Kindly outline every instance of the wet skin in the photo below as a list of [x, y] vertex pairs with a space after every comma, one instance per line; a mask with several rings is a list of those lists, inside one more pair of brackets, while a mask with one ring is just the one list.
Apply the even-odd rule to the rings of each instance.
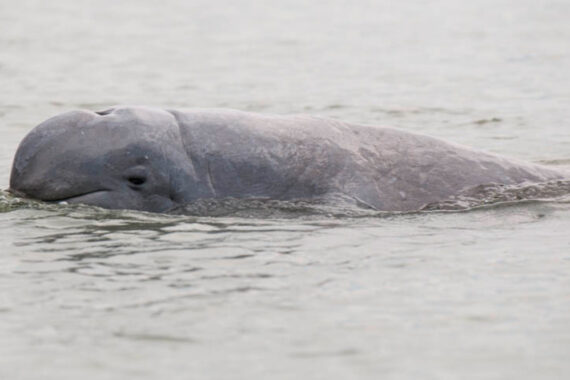
[[58, 115], [36, 126], [20, 144], [14, 160], [10, 182], [10, 191], [19, 195], [50, 202], [82, 203], [113, 209], [130, 209], [157, 212], [165, 212], [183, 204], [206, 198], [260, 198], [286, 200], [319, 198], [333, 202], [352, 202], [379, 210], [398, 211], [416, 210], [429, 203], [444, 201], [478, 185], [494, 183], [508, 185], [568, 178], [567, 174], [546, 167], [504, 158], [426, 136], [389, 128], [358, 125], [303, 115], [288, 116], [264, 115], [231, 110], [165, 110], [142, 107], [116, 107], [102, 112], [79, 110]]

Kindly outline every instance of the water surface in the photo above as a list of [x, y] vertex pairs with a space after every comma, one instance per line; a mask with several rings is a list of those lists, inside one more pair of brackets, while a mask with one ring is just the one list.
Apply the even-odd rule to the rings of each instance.
[[[467, 211], [377, 215], [242, 213], [217, 216], [157, 215], [21, 202], [1, 193], [0, 208], [0, 378], [13, 379], [225, 379], [229, 378], [316, 379], [565, 379], [570, 373], [570, 202], [564, 197], [551, 201], [510, 202]], [[140, 104], [165, 107], [224, 107], [271, 113], [309, 113], [361, 123], [395, 126], [525, 160], [556, 166], [570, 166], [570, 26], [568, 1], [484, 0], [468, 3], [448, 0], [395, 2], [383, 1], [176, 1], [0, 1], [0, 188], [7, 188], [12, 157], [20, 140], [32, 127], [51, 115], [76, 108], [101, 109], [117, 104]]]

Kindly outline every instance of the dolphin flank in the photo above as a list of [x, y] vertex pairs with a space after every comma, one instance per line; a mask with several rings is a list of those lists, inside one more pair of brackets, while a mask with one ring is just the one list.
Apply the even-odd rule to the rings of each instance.
[[282, 116], [216, 109], [166, 110], [143, 107], [115, 107], [101, 112], [77, 110], [55, 116], [35, 127], [20, 144], [13, 163], [9, 190], [16, 194], [49, 202], [83, 203], [108, 208], [165, 212], [183, 204], [206, 198], [260, 198], [284, 200], [311, 199], [347, 199], [377, 210], [390, 211], [416, 210], [429, 203], [446, 201], [478, 185], [535, 183], [568, 178], [567, 174], [547, 167], [504, 158], [426, 136], [390, 128], [359, 125], [304, 115]]

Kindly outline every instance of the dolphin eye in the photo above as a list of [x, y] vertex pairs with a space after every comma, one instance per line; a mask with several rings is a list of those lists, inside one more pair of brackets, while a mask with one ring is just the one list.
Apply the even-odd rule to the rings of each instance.
[[146, 177], [142, 176], [129, 176], [127, 179], [130, 183], [136, 186], [138, 186], [144, 184], [146, 181]]
[[123, 177], [129, 184], [132, 188], [137, 189], [141, 186], [147, 182], [149, 173], [145, 167], [141, 166], [137, 166], [131, 168], [127, 170]]

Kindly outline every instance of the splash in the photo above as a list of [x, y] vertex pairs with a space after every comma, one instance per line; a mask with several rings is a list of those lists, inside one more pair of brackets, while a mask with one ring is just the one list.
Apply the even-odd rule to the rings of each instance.
[[487, 206], [503, 204], [512, 204], [530, 201], [561, 202], [570, 202], [570, 181], [566, 180], [560, 180], [541, 183], [527, 183], [515, 185], [506, 185], [494, 184], [480, 185], [470, 189], [461, 195], [445, 201], [430, 203], [421, 208], [420, 211], [459, 211], [473, 209]]
[[[171, 210], [167, 213], [172, 216], [217, 217], [232, 217], [256, 219], [350, 218], [369, 217], [381, 217], [428, 212], [449, 211], [467, 211], [480, 208], [518, 204], [531, 201], [570, 203], [570, 180], [539, 183], [512, 185], [487, 184], [474, 187], [460, 195], [444, 201], [427, 204], [418, 210], [403, 212], [390, 212], [374, 210], [349, 198], [338, 195], [320, 199], [300, 200], [246, 199], [229, 198], [217, 199], [203, 199], [183, 205]], [[98, 218], [126, 217], [124, 215], [149, 214], [144, 212], [121, 210], [108, 210], [86, 205], [70, 205], [49, 203], [16, 197], [5, 191], [0, 191], [0, 212], [7, 212], [23, 209], [33, 209], [67, 214], [86, 213], [95, 213]]]
[[217, 217], [224, 217], [228, 216], [237, 217], [266, 219], [270, 218], [289, 219], [296, 219], [322, 217], [349, 217], [378, 216], [380, 211], [359, 207], [353, 202], [348, 202], [344, 200], [332, 203], [329, 199], [291, 200], [251, 199], [223, 198], [225, 199], [204, 199], [184, 205], [171, 211], [170, 213], [196, 216]]

